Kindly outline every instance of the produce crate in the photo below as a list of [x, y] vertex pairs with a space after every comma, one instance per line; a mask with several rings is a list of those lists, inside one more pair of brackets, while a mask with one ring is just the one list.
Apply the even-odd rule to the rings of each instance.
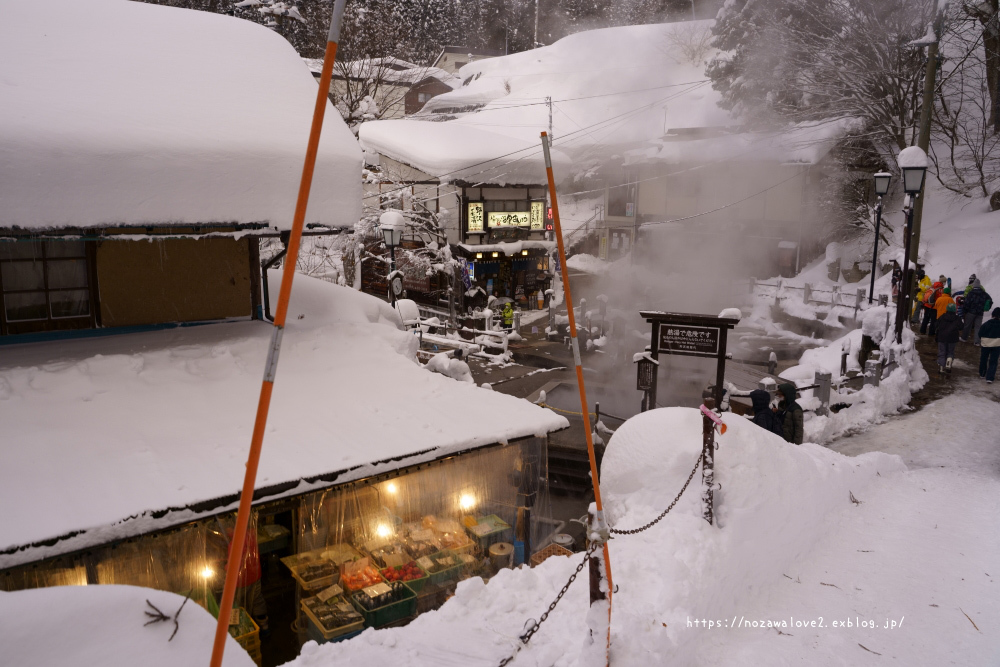
[[242, 608], [237, 607], [234, 611], [238, 612], [239, 616], [239, 623], [229, 625], [229, 632], [236, 640], [247, 652], [257, 665], [261, 666], [261, 654], [259, 632], [259, 628], [247, 612]]
[[340, 641], [347, 638], [347, 635], [353, 636], [363, 630], [364, 626], [364, 618], [355, 622], [328, 629], [316, 616], [310, 608], [304, 602], [300, 605], [307, 619], [307, 633], [310, 638], [320, 643], [335, 641]]
[[448, 550], [442, 550], [427, 557], [436, 563], [439, 558], [449, 557], [453, 559], [454, 563], [437, 571], [432, 571], [433, 568], [429, 568], [424, 565], [421, 558], [417, 560], [418, 565], [428, 574], [428, 583], [437, 585], [449, 581], [454, 580], [461, 572], [463, 564], [454, 554]]
[[365, 620], [364, 627], [382, 627], [397, 621], [414, 615], [416, 610], [417, 596], [405, 583], [402, 587], [402, 599], [372, 610], [366, 610], [352, 595], [351, 599], [356, 609], [361, 613]]
[[[288, 567], [291, 573], [303, 590], [309, 592], [321, 590], [339, 581], [340, 575], [339, 566], [344, 562], [361, 558], [361, 554], [349, 544], [335, 544], [294, 555], [281, 558], [281, 562]], [[311, 565], [321, 564], [333, 564], [332, 574], [320, 577], [308, 578], [306, 570]]]
[[551, 544], [537, 552], [531, 556], [530, 561], [531, 568], [540, 564], [550, 557], [555, 556], [571, 556], [573, 552], [557, 544]]
[[469, 534], [478, 544], [481, 549], [485, 552], [493, 543], [504, 541], [511, 541], [513, 534], [511, 526], [497, 515], [494, 514], [479, 518], [476, 526], [467, 527]]
[[[428, 580], [428, 575], [417, 564], [415, 569], [423, 573], [423, 576], [417, 578], [405, 580], [399, 580], [400, 582], [408, 585], [414, 592], [419, 594]], [[386, 576], [386, 570], [390, 568], [383, 568], [380, 573], [386, 582], [391, 582], [392, 580]], [[400, 568], [394, 568], [398, 570]]]

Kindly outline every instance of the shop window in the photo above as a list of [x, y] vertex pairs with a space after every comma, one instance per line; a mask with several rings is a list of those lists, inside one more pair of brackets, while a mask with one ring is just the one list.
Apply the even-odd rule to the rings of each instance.
[[3, 319], [9, 333], [71, 328], [91, 325], [92, 308], [87, 247], [85, 241], [14, 241], [0, 243], [0, 288], [3, 298]]
[[608, 192], [608, 207], [607, 212], [609, 216], [628, 217], [634, 217], [637, 186], [637, 174], [632, 170], [622, 169], [618, 177], [611, 182]]

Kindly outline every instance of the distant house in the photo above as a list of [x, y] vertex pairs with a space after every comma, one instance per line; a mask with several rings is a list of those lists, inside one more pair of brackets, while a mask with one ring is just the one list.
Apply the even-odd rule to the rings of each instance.
[[[352, 110], [360, 121], [367, 114], [383, 119], [399, 118], [419, 111], [427, 101], [433, 97], [452, 90], [461, 83], [454, 74], [435, 67], [425, 67], [393, 57], [371, 58], [340, 63], [335, 66], [330, 87], [330, 99], [334, 104]], [[322, 59], [303, 59], [316, 79], [321, 75]], [[373, 102], [375, 109], [368, 109]]]
[[467, 64], [487, 58], [495, 57], [504, 55], [503, 53], [495, 51], [481, 49], [477, 49], [461, 46], [445, 46], [434, 62], [433, 66], [442, 70], [456, 75], [460, 69]]
[[[138, 3], [103, 2], [83, 8], [71, 2], [37, 9], [0, 37], [0, 77], [9, 84], [0, 112], [0, 341], [21, 342], [35, 338], [130, 330], [218, 320], [262, 318], [260, 238], [276, 237], [291, 224], [316, 92], [292, 47], [263, 27], [227, 17]], [[307, 221], [330, 228], [351, 226], [360, 216], [360, 148], [341, 119], [330, 108], [324, 128]], [[70, 59], [82, 74], [67, 78], [59, 70]], [[76, 20], [88, 26], [85, 36], [73, 26]], [[58, 91], [46, 82], [63, 79]]]

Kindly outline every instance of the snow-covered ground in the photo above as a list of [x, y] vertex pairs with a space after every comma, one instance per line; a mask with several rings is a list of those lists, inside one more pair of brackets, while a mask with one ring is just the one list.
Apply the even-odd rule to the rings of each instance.
[[[172, 667], [207, 664], [212, 651], [216, 621], [204, 608], [173, 593], [129, 586], [67, 586], [12, 592], [0, 592], [0, 644], [3, 664], [20, 667]], [[253, 667], [254, 662], [233, 637], [227, 637], [223, 663], [224, 667]], [[173, 621], [144, 624], [149, 618], [143, 612], [154, 613], [147, 600], [165, 615], [177, 618], [176, 633]]]

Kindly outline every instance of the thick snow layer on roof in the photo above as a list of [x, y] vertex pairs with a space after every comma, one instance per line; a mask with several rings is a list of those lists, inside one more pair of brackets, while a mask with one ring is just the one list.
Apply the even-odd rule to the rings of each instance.
[[[422, 66], [392, 57], [350, 61], [339, 65], [334, 69], [333, 76], [342, 78], [345, 70], [350, 77], [365, 78], [377, 75], [381, 80], [400, 85], [411, 85], [419, 82], [427, 78], [433, 78], [452, 88], [456, 88], [461, 84], [461, 80], [456, 75], [439, 68]], [[304, 58], [305, 63], [314, 76], [318, 77], [322, 72], [323, 59]]]
[[[54, 553], [105, 541], [103, 535], [142, 528], [143, 517], [112, 529], [114, 522], [148, 511], [175, 508], [236, 493], [241, 487], [271, 327], [263, 322], [239, 322], [110, 337], [5, 347], [0, 358], [0, 403], [4, 435], [0, 442], [0, 503], [7, 510], [0, 528], [0, 550], [87, 528], [88, 534], [58, 543], [52, 552], [37, 549], [0, 556], [0, 568], [38, 558], [40, 553]], [[342, 482], [469, 448], [550, 432], [568, 424], [564, 418], [528, 402], [429, 372], [414, 360], [416, 336], [397, 329], [398, 317], [389, 305], [368, 295], [300, 275], [295, 280], [257, 482], [258, 488], [344, 470]], [[271, 272], [271, 294], [278, 294], [280, 276]], [[378, 461], [409, 456], [405, 461], [372, 466]]]
[[833, 148], [836, 142], [849, 129], [857, 123], [853, 120], [846, 119], [821, 123], [805, 123], [775, 132], [720, 133], [716, 136], [686, 140], [668, 135], [651, 141], [644, 147], [625, 152], [626, 164], [646, 164], [660, 162], [671, 164], [696, 164], [727, 161], [752, 162], [775, 162], [787, 164], [816, 164]]
[[[291, 226], [317, 90], [315, 81], [289, 43], [265, 27], [227, 16], [121, 0], [52, 0], [41, 4], [0, 0], [4, 18], [0, 26], [0, 223], [0, 227], [45, 228], [67, 226], [265, 222], [278, 227]], [[361, 150], [338, 114], [328, 106], [306, 221], [346, 226], [356, 223], [361, 211]]]
[[[0, 644], [3, 648], [5, 664], [27, 667], [169, 667], [206, 664], [212, 651], [216, 621], [206, 610], [192, 602], [186, 603], [177, 618], [178, 624], [176, 635], [170, 639], [175, 627], [171, 621], [145, 625], [148, 600], [164, 613], [172, 617], [185, 601], [183, 597], [172, 593], [138, 587], [113, 585], [89, 586], [80, 585], [36, 589], [14, 592], [0, 592]], [[233, 637], [227, 637], [223, 661], [224, 667], [254, 667], [254, 662]]]
[[[545, 182], [538, 134], [549, 129], [549, 109], [545, 98], [551, 97], [556, 177], [565, 177], [574, 160], [586, 158], [594, 148], [640, 142], [661, 136], [666, 129], [731, 125], [729, 114], [717, 106], [719, 95], [704, 78], [704, 62], [711, 54], [706, 42], [712, 21], [694, 21], [681, 23], [617, 27], [575, 33], [549, 46], [515, 54], [471, 62], [458, 72], [466, 86], [431, 99], [420, 113], [410, 119], [370, 122], [361, 126], [359, 137], [364, 147], [406, 163], [434, 176], [495, 183]], [[477, 164], [503, 155], [508, 156], [487, 165]], [[455, 120], [431, 122], [454, 114]]]

